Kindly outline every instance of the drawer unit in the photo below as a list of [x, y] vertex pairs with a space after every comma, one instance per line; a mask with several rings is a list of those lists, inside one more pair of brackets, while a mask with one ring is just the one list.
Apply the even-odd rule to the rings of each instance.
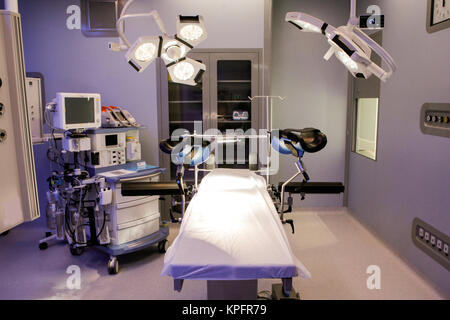
[[157, 182], [160, 178], [160, 173], [154, 174], [120, 180], [111, 186], [113, 190], [113, 201], [109, 208], [110, 221], [109, 226], [111, 241], [111, 245], [119, 245], [145, 237], [159, 231], [160, 221], [159, 196], [153, 196], [127, 197], [121, 195], [121, 182]]
[[[121, 204], [134, 201], [141, 199], [150, 198], [158, 199], [158, 197], [156, 196], [148, 196], [134, 197], [130, 197], [122, 196], [121, 191], [121, 183], [116, 183], [116, 184], [114, 188], [114, 202], [117, 204]], [[153, 175], [142, 177], [137, 178], [125, 179], [121, 180], [121, 182], [158, 182], [160, 179], [160, 173], [158, 173]]]
[[123, 224], [117, 226], [116, 230], [113, 231], [112, 244], [114, 245], [118, 245], [137, 240], [152, 234], [159, 230], [159, 212], [148, 216], [144, 218]]
[[159, 201], [157, 197], [149, 197], [121, 204], [117, 204], [115, 209], [116, 215], [116, 220], [118, 225], [119, 225], [144, 218], [147, 216], [159, 213]]

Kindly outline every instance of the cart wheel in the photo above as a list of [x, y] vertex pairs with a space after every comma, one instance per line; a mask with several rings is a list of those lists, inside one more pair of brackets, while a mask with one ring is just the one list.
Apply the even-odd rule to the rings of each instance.
[[70, 250], [71, 254], [75, 256], [79, 256], [84, 252], [85, 248], [83, 247], [77, 247], [73, 245], [70, 245]]
[[45, 235], [46, 238], [50, 237], [51, 235], [52, 237], [52, 232], [46, 232]]
[[6, 236], [9, 232], [9, 230], [5, 231], [4, 232], [0, 234], [0, 236]]
[[159, 242], [158, 245], [158, 249], [159, 253], [165, 253], [166, 251], [166, 246], [167, 240], [163, 240]]
[[39, 243], [39, 249], [42, 250], [46, 250], [48, 247], [48, 243], [46, 242], [41, 242], [43, 243]]
[[119, 267], [118, 260], [115, 256], [108, 261], [108, 273], [112, 275], [117, 274], [119, 271]]

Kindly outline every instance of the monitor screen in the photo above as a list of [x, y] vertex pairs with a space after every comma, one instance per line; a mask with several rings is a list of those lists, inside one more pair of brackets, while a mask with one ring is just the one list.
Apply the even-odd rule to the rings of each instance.
[[106, 135], [105, 138], [105, 146], [117, 146], [118, 144], [118, 135], [116, 134], [112, 134], [114, 135]]
[[109, 1], [89, 1], [89, 24], [90, 28], [94, 30], [99, 29], [116, 29], [116, 3]]
[[66, 97], [64, 100], [65, 108], [65, 119], [66, 124], [74, 124], [95, 123], [95, 99], [93, 98]]

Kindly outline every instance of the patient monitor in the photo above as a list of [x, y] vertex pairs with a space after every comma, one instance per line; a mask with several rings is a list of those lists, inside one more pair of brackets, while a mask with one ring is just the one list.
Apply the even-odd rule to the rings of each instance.
[[101, 101], [100, 94], [86, 93], [66, 93], [58, 92], [54, 101], [55, 105], [54, 112], [52, 117], [53, 127], [64, 130], [87, 129], [99, 128], [101, 125]]

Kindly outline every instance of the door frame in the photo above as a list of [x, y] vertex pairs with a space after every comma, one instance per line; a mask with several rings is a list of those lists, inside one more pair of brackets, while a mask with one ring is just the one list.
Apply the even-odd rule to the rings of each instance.
[[[377, 145], [378, 141], [379, 131], [378, 131], [380, 119], [381, 105], [381, 81], [374, 76], [366, 80], [357, 78], [355, 78], [350, 73], [348, 76], [348, 100], [347, 104], [346, 133], [345, 156], [345, 171], [344, 182], [345, 188], [343, 200], [343, 206], [347, 207], [348, 206], [350, 171], [350, 161], [353, 154], [363, 157], [354, 151], [354, 143], [356, 134], [355, 130], [356, 124], [355, 125], [356, 117], [356, 100], [359, 98], [379, 98], [377, 132]], [[383, 31], [381, 30], [368, 35], [379, 44], [382, 45], [383, 35]], [[380, 65], [381, 63], [381, 58], [375, 55], [374, 62]], [[365, 157], [369, 161], [377, 161]], [[377, 154], [378, 152], [378, 145], [377, 147]]]

